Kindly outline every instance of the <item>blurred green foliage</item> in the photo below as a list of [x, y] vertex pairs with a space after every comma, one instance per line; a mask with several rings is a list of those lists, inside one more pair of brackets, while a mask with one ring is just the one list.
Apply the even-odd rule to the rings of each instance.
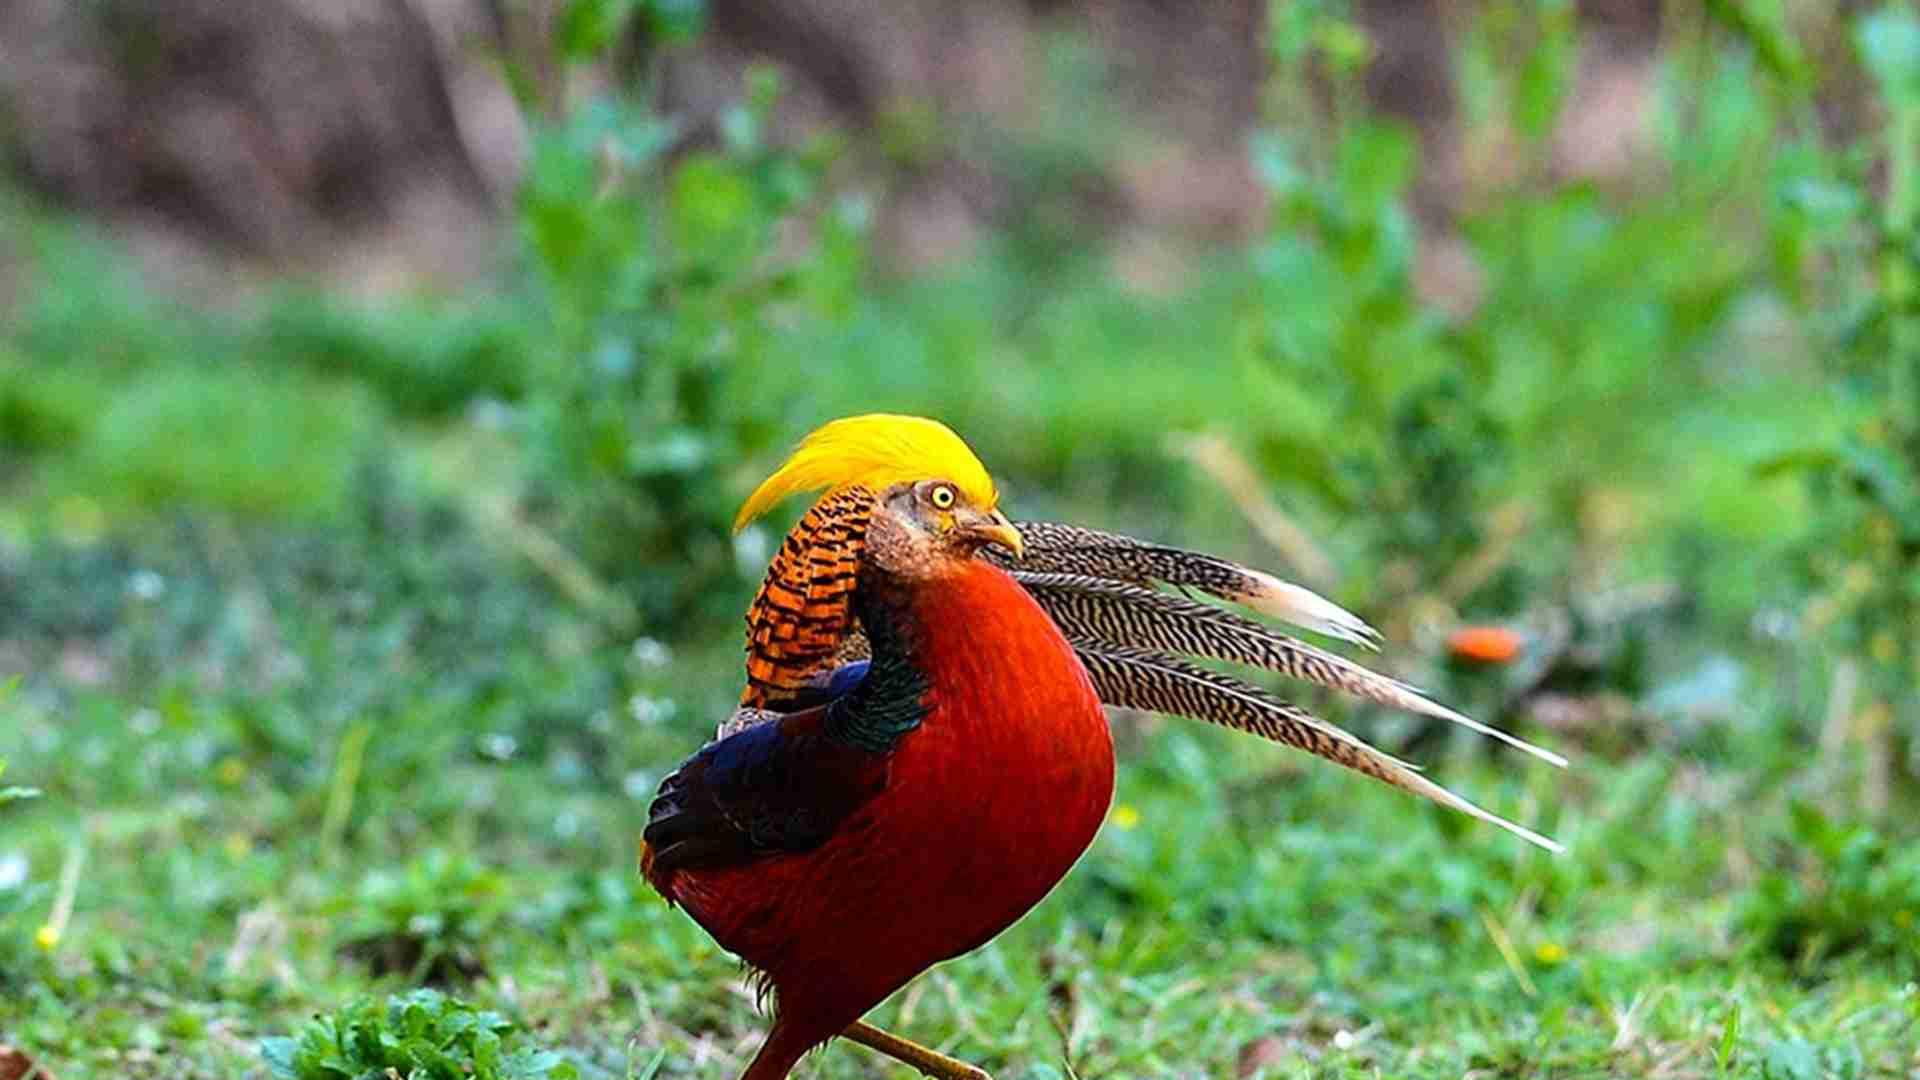
[[[1342, 536], [1342, 561], [1383, 620], [1393, 611], [1444, 624], [1467, 612], [1513, 613], [1600, 584], [1593, 571], [1621, 560], [1660, 563], [1659, 545], [1711, 534], [1720, 555], [1691, 586], [1715, 595], [1711, 612], [1754, 606], [1777, 584], [1796, 503], [1790, 484], [1751, 476], [1750, 463], [1769, 446], [1834, 423], [1824, 402], [1791, 396], [1803, 381], [1785, 359], [1748, 349], [1741, 320], [1778, 302], [1763, 260], [1768, 238], [1719, 208], [1729, 200], [1765, 204], [1768, 163], [1785, 122], [1774, 96], [1740, 56], [1713, 39], [1668, 61], [1707, 73], [1704, 86], [1662, 117], [1661, 185], [1626, 196], [1552, 178], [1545, 139], [1571, 90], [1580, 47], [1570, 5], [1492, 4], [1472, 23], [1459, 51], [1467, 169], [1494, 172], [1459, 221], [1467, 263], [1447, 289], [1467, 296], [1464, 314], [1422, 299], [1415, 285], [1421, 246], [1411, 204], [1419, 163], [1413, 133], [1386, 121], [1325, 110], [1299, 91], [1270, 94], [1271, 131], [1255, 143], [1255, 166], [1273, 196], [1273, 225], [1256, 250], [1238, 338], [1272, 390], [1255, 437], [1260, 463], [1319, 532]], [[1275, 27], [1275, 66], [1324, 80], [1335, 103], [1357, 101], [1365, 65], [1354, 56], [1343, 4], [1301, 5]]]
[[[1796, 450], [1767, 463], [1768, 471], [1805, 473], [1819, 523], [1806, 539], [1805, 558], [1821, 590], [1807, 611], [1810, 630], [1828, 634], [1867, 672], [1872, 703], [1862, 711], [1861, 736], [1871, 741], [1898, 739], [1907, 746], [1910, 770], [1920, 768], [1920, 714], [1910, 689], [1920, 672], [1920, 16], [1904, 7], [1889, 6], [1859, 19], [1853, 41], [1883, 103], [1882, 129], [1860, 153], [1813, 157], [1783, 194], [1779, 214], [1809, 269], [1826, 286], [1813, 292], [1828, 303], [1822, 340], [1833, 393], [1845, 408], [1849, 425], [1833, 439]], [[1874, 171], [1885, 170], [1884, 200], [1872, 196]]]
[[[731, 606], [724, 589], [740, 579], [728, 533], [736, 492], [710, 478], [730, 475], [784, 434], [760, 396], [741, 393], [783, 361], [772, 340], [843, 307], [861, 275], [858, 212], [818, 194], [831, 146], [796, 153], [767, 145], [764, 134], [778, 90], [778, 77], [763, 69], [751, 76], [747, 100], [722, 122], [723, 147], [669, 159], [672, 130], [633, 103], [596, 99], [538, 133], [520, 199], [520, 229], [547, 339], [533, 360], [531, 389], [516, 423], [537, 520], [549, 521], [597, 574], [630, 590], [644, 613], [656, 619], [717, 618]], [[796, 257], [777, 250], [782, 228], [804, 228], [811, 239]]]

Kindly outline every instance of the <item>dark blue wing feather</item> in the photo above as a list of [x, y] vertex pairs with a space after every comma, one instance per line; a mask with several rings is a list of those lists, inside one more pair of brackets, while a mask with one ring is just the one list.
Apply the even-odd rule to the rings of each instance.
[[798, 712], [826, 704], [849, 694], [861, 684], [871, 667], [871, 661], [862, 659], [820, 672], [811, 677], [805, 686], [795, 691], [792, 697], [782, 703], [782, 711]]
[[772, 854], [805, 852], [826, 841], [846, 818], [886, 786], [893, 749], [925, 718], [928, 681], [912, 659], [910, 641], [886, 610], [863, 605], [859, 615], [871, 648], [871, 660], [855, 661], [820, 675], [807, 707], [741, 728], [703, 748], [664, 780], [651, 807], [644, 837], [652, 852], [648, 872], [658, 880], [678, 869], [734, 865]]
[[870, 666], [864, 659], [823, 674], [806, 696], [807, 707], [739, 730], [702, 748], [663, 781], [650, 810], [644, 838], [653, 850], [652, 873], [663, 874], [677, 869], [730, 865], [773, 853], [808, 851], [826, 840], [848, 814], [885, 786], [889, 756], [836, 736], [828, 711], [851, 707], [850, 694], [864, 683]]

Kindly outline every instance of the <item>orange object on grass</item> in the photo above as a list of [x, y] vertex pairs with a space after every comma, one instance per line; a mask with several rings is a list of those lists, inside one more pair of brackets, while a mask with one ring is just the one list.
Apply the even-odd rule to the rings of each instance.
[[1466, 626], [1454, 631], [1447, 640], [1448, 653], [1455, 658], [1482, 664], [1496, 665], [1509, 663], [1518, 657], [1523, 647], [1521, 636], [1510, 629], [1494, 626]]

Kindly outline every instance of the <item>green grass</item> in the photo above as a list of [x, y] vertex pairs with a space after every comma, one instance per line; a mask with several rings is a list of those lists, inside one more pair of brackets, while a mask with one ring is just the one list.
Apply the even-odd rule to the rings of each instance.
[[[8, 780], [45, 789], [0, 815], [0, 861], [25, 858], [25, 881], [0, 891], [0, 1030], [67, 1077], [265, 1077], [259, 1045], [361, 995], [435, 982], [513, 1020], [588, 1076], [727, 1076], [743, 1064], [762, 1025], [736, 967], [688, 920], [645, 890], [633, 863], [651, 787], [728, 707], [738, 660], [727, 634], [657, 645], [607, 639], [430, 493], [401, 486], [384, 497], [362, 491], [350, 513], [386, 522], [386, 529], [237, 530], [223, 541], [181, 534], [142, 553], [85, 547], [48, 550], [4, 579], [22, 606], [8, 639], [44, 671], [92, 652], [102, 684], [35, 678], [4, 705]], [[1271, 1076], [1645, 1075], [1750, 1076], [1897, 1075], [1914, 1066], [1920, 865], [1903, 844], [1812, 808], [1850, 805], [1851, 757], [1817, 755], [1782, 703], [1782, 671], [1751, 663], [1735, 712], [1716, 723], [1649, 715], [1645, 744], [1607, 733], [1556, 740], [1577, 758], [1571, 773], [1457, 750], [1425, 754], [1440, 779], [1567, 842], [1563, 858], [1256, 741], [1175, 721], [1118, 721], [1123, 760], [1115, 818], [1059, 891], [993, 946], [937, 970], [876, 1011], [876, 1019], [1011, 1077], [1233, 1075], [1243, 1061]], [[900, 1075], [859, 1048], [833, 1047], [806, 1067], [823, 1077]], [[71, 916], [51, 950], [33, 940], [58, 902], [63, 866], [78, 858]]]

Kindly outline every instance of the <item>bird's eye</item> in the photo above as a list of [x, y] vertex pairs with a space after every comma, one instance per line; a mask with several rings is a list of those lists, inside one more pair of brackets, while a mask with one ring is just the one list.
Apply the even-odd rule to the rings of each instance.
[[954, 505], [956, 497], [953, 489], [945, 485], [940, 485], [932, 489], [929, 497], [932, 504], [935, 508], [943, 510], [949, 509]]

